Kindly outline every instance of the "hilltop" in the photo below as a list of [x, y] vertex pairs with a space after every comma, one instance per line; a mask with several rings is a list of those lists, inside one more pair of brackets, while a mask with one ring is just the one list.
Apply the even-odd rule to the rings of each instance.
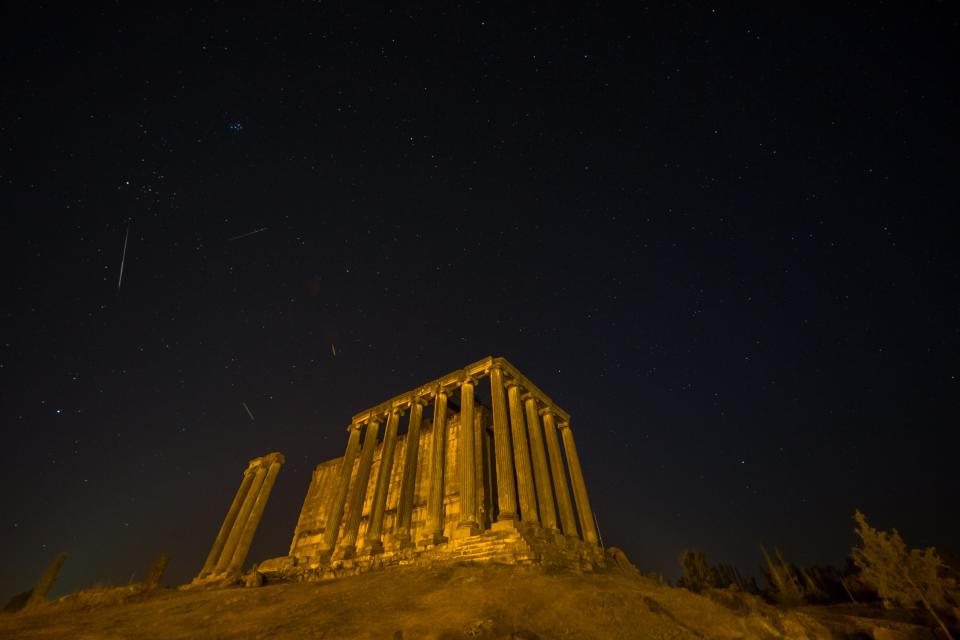
[[787, 611], [765, 604], [756, 597], [724, 589], [700, 595], [620, 570], [592, 574], [548, 573], [533, 568], [486, 564], [462, 564], [431, 567], [397, 567], [323, 582], [270, 584], [257, 588], [232, 587], [200, 590], [159, 589], [145, 592], [133, 587], [92, 590], [72, 594], [31, 611], [0, 615], [0, 637], [84, 640], [88, 639], [373, 638], [405, 639], [514, 638], [676, 639], [697, 638], [898, 638], [929, 637], [929, 631], [898, 622], [853, 616], [834, 608], [809, 608]]

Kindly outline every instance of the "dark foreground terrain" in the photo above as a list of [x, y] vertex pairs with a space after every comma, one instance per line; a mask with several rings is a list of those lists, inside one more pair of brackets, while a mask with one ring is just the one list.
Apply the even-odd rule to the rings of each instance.
[[37, 639], [276, 638], [327, 638], [446, 639], [473, 638], [573, 639], [798, 638], [934, 638], [929, 630], [893, 621], [869, 617], [869, 612], [820, 607], [784, 611], [737, 592], [717, 591], [702, 595], [622, 573], [549, 575], [530, 569], [492, 565], [433, 568], [395, 568], [322, 583], [277, 584], [254, 588], [236, 587], [197, 591], [166, 589], [143, 592], [134, 587], [88, 590], [29, 611], [0, 615], [0, 638]]

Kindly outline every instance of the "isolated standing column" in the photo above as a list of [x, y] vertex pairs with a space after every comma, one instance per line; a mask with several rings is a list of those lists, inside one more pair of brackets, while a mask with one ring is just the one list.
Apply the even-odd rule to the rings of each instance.
[[577, 536], [577, 528], [569, 491], [563, 459], [556, 431], [555, 416], [552, 409], [548, 407], [542, 410], [544, 431], [550, 462], [554, 487], [562, 530], [565, 535]]
[[563, 423], [560, 427], [575, 500], [580, 522], [583, 538], [586, 542], [597, 544], [598, 540], [593, 514], [590, 505], [579, 459], [571, 430], [569, 424]]
[[397, 513], [397, 523], [395, 527], [395, 537], [402, 545], [410, 543], [411, 537], [410, 532], [418, 462], [420, 432], [422, 420], [423, 402], [419, 397], [412, 400], [405, 446], [404, 466], [401, 484], [401, 492], [398, 500]]
[[[239, 573], [242, 569], [266, 505], [280, 469], [285, 460], [282, 454], [275, 453], [264, 457], [264, 466], [269, 465], [266, 476], [259, 489], [252, 508], [246, 521], [242, 523], [243, 530], [228, 569], [228, 573]], [[238, 522], [238, 526], [242, 525]]]
[[244, 472], [242, 480], [203, 567], [200, 572], [199, 577], [203, 577], [210, 574], [215, 568], [236, 520], [238, 514], [246, 497], [254, 477], [254, 464], [252, 460]]
[[494, 440], [498, 502], [499, 513], [496, 520], [518, 520], [513, 457], [503, 383], [503, 369], [498, 366], [493, 366], [490, 371]]
[[262, 457], [257, 462], [254, 478], [251, 483], [250, 488], [245, 497], [241, 508], [237, 515], [236, 519], [215, 567], [214, 573], [220, 574], [228, 570], [243, 533], [244, 525], [248, 519], [267, 473], [267, 467], [263, 463]]
[[367, 544], [371, 553], [380, 553], [384, 550], [381, 537], [387, 497], [393, 468], [393, 460], [396, 446], [399, 418], [401, 413], [399, 409], [392, 409], [389, 414], [385, 429], [380, 464], [378, 470], [374, 496], [371, 508], [370, 519], [366, 535]]

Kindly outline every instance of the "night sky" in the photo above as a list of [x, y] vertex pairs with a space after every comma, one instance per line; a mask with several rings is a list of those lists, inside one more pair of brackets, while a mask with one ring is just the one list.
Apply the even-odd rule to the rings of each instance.
[[611, 6], [367, 5], [310, 2], [252, 13], [224, 4], [191, 9], [7, 7], [1, 16], [0, 193], [2, 260], [0, 599], [29, 587], [58, 551], [69, 553], [56, 593], [141, 578], [157, 552], [172, 554], [168, 583], [185, 583], [200, 569], [250, 458], [277, 450], [287, 455], [249, 561], [286, 554], [314, 465], [342, 454], [353, 413], [488, 355], [504, 355], [573, 416], [572, 424], [604, 543], [621, 547], [641, 569], [677, 577], [677, 555], [690, 545], [755, 574], [763, 542], [800, 564], [840, 564], [854, 541], [852, 511], [860, 507], [877, 527], [898, 527], [910, 545], [954, 546], [960, 538], [957, 463], [960, 392], [960, 259], [957, 252], [958, 46], [958, 16], [952, 3], [848, 3], [842, 8], [733, 7], [694, 2], [619, 9]]

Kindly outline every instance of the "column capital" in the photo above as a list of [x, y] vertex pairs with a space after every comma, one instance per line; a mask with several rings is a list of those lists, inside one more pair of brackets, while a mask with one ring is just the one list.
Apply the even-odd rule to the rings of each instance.
[[543, 408], [539, 409], [539, 415], [543, 416], [548, 415], [556, 416], [556, 412], [554, 408], [549, 405], [545, 405]]
[[472, 375], [465, 373], [460, 381], [461, 386], [464, 384], [469, 384], [474, 386], [478, 383], [477, 378]]
[[570, 429], [570, 423], [567, 421], [562, 421], [557, 424], [557, 428], [561, 431], [565, 430], [566, 429]]
[[283, 454], [279, 452], [273, 452], [262, 457], [261, 459], [265, 465], [269, 465], [275, 463], [283, 465], [285, 462], [285, 458]]
[[246, 474], [257, 470], [261, 468], [269, 468], [270, 465], [274, 463], [285, 464], [285, 457], [279, 452], [273, 452], [250, 460], [247, 468], [244, 473]]
[[413, 396], [410, 400], [411, 408], [415, 404], [419, 405], [420, 407], [424, 407], [427, 403], [426, 397], [420, 396]]
[[510, 378], [504, 381], [504, 387], [508, 390], [513, 387], [517, 387], [519, 390], [524, 388], [520, 381], [514, 377], [510, 377]]
[[521, 395], [521, 400], [525, 401], [532, 400], [539, 405], [539, 400], [532, 392], [527, 391]]

